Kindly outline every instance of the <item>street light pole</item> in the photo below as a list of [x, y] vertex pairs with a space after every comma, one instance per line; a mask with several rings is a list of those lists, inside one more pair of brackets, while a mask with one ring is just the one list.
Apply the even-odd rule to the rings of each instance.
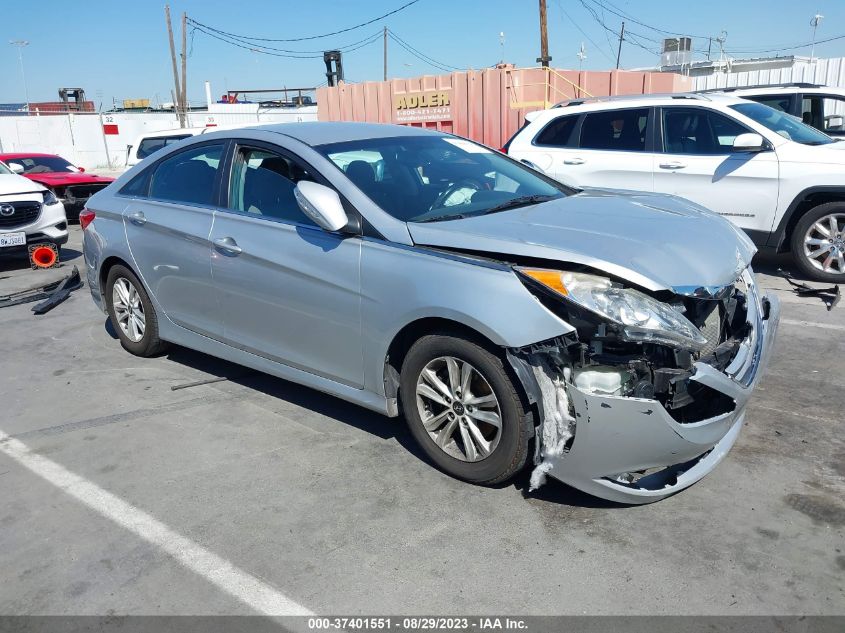
[[819, 25], [824, 16], [817, 13], [811, 20], [810, 24], [813, 28], [813, 33], [811, 53], [811, 62], [814, 61], [814, 52], [815, 48], [816, 32]]
[[30, 106], [30, 102], [28, 94], [28, 89], [25, 74], [22, 52], [23, 48], [30, 43], [26, 40], [9, 40], [11, 45], [18, 47], [19, 58], [20, 66], [24, 88], [27, 107], [27, 113], [29, 113]]

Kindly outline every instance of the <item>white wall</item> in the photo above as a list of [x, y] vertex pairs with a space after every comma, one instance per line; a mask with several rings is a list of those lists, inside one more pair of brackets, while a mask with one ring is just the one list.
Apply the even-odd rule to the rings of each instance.
[[693, 90], [742, 86], [750, 86], [800, 82], [819, 84], [827, 86], [845, 88], [845, 58], [838, 58], [821, 59], [797, 58], [793, 64], [780, 67], [760, 67], [747, 70], [739, 70], [740, 66], [734, 66], [730, 72], [716, 71], [701, 75], [692, 74]]
[[[0, 152], [40, 152], [58, 154], [75, 164], [90, 169], [117, 169], [125, 164], [127, 145], [134, 144], [138, 136], [144, 133], [179, 128], [175, 113], [145, 113], [74, 114], [35, 116], [0, 116]], [[315, 105], [300, 108], [259, 110], [256, 104], [242, 104], [250, 107], [244, 108], [237, 105], [213, 104], [209, 111], [190, 113], [188, 123], [189, 127], [201, 127], [211, 124], [222, 126], [311, 121], [317, 120], [317, 109]], [[118, 135], [103, 135], [103, 124], [117, 124]]]

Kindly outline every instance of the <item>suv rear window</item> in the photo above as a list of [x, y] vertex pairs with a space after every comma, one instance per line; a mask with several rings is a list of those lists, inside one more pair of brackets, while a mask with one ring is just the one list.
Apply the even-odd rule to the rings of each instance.
[[192, 136], [189, 134], [178, 134], [173, 136], [145, 138], [141, 141], [137, 150], [136, 154], [139, 159], [145, 158], [166, 146]]
[[575, 131], [578, 115], [572, 116], [563, 116], [556, 118], [547, 124], [539, 133], [534, 140], [534, 144], [540, 146], [565, 147], [570, 147], [574, 145], [573, 132]]
[[637, 108], [595, 112], [587, 113], [581, 128], [580, 148], [615, 151], [645, 151], [645, 144], [646, 131], [650, 108]]

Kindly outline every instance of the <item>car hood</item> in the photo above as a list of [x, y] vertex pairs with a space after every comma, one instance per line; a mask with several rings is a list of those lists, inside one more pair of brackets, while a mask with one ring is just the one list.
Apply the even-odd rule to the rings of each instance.
[[510, 256], [537, 258], [590, 266], [653, 291], [670, 289], [677, 293], [705, 295], [734, 282], [740, 273], [750, 262], [756, 250], [749, 238], [727, 220], [685, 199], [661, 194], [592, 189], [536, 205], [492, 214], [442, 222], [407, 224], [415, 244], [472, 252], [500, 254], [506, 259]]
[[86, 184], [108, 184], [114, 180], [113, 178], [103, 177], [91, 174], [76, 172], [42, 172], [40, 173], [28, 174], [27, 177], [32, 180], [43, 184], [50, 187]]
[[15, 174], [0, 174], [0, 196], [13, 194], [39, 192], [44, 189], [41, 185], [37, 184], [22, 176]]

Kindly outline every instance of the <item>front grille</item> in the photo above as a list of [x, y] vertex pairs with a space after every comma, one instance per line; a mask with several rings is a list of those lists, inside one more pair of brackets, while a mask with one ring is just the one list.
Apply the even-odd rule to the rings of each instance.
[[[28, 225], [37, 220], [41, 212], [42, 204], [38, 202], [30, 201], [25, 201], [21, 202], [0, 202], [0, 230], [12, 229]], [[13, 207], [10, 213], [8, 207]]]

